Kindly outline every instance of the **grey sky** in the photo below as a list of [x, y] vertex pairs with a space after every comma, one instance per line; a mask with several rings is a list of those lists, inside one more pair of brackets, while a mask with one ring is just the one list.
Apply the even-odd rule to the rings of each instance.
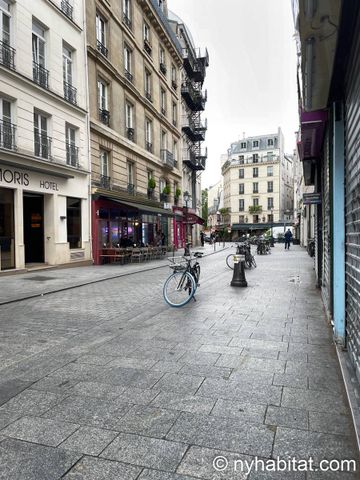
[[187, 25], [192, 33], [196, 47], [208, 47], [210, 62], [204, 87], [208, 89], [208, 100], [204, 116], [208, 118], [208, 130], [206, 140], [208, 148], [208, 158], [206, 170], [202, 177], [203, 188], [213, 184], [220, 178], [220, 155], [226, 152], [231, 142], [241, 139], [243, 131], [248, 136], [276, 132], [279, 125], [284, 132], [286, 151], [291, 154], [295, 146], [294, 132], [298, 129], [296, 79], [296, 55], [293, 24], [290, 0], [168, 0], [168, 8], [178, 15]]

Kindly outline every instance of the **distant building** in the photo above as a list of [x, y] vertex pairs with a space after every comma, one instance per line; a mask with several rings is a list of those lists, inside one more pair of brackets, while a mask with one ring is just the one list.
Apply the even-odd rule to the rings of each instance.
[[209, 187], [208, 192], [208, 216], [207, 223], [209, 231], [215, 231], [220, 225], [221, 220], [220, 209], [222, 209], [224, 205], [223, 202], [223, 183], [221, 178], [215, 185]]
[[228, 151], [228, 158], [222, 165], [224, 196], [224, 206], [228, 211], [233, 236], [240, 232], [244, 233], [263, 232], [276, 225], [292, 225], [293, 219], [293, 163], [292, 156], [284, 154], [284, 140], [280, 127], [276, 133], [244, 138], [236, 142], [232, 143]]

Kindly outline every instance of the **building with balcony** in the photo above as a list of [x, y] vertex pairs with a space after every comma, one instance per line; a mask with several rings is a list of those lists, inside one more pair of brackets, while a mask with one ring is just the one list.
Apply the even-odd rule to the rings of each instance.
[[244, 138], [236, 142], [232, 143], [228, 151], [227, 160], [223, 159], [222, 168], [224, 195], [224, 208], [228, 210], [232, 233], [234, 237], [244, 233], [264, 232], [270, 228], [281, 225], [293, 225], [293, 169], [292, 156], [284, 154], [284, 140], [280, 127], [276, 133], [265, 135]]
[[86, 2], [87, 22], [87, 46], [89, 74], [93, 223], [92, 232], [95, 263], [99, 263], [101, 248], [115, 246], [121, 243], [152, 244], [162, 232], [167, 245], [175, 244], [182, 217], [174, 213], [172, 207], [179, 201], [182, 179], [182, 167], [180, 153], [181, 141], [180, 120], [180, 90], [174, 87], [180, 82], [180, 68], [182, 64], [182, 52], [179, 42], [170, 27], [165, 13], [163, 3], [155, 0], [90, 0]]
[[89, 217], [89, 176], [87, 94], [84, 18], [84, 2], [80, 0], [74, 3], [63, 0], [38, 0], [30, 3], [26, 0], [0, 0], [1, 27], [0, 48], [0, 207], [0, 270], [31, 268], [31, 266], [64, 264], [91, 260]]
[[[200, 225], [204, 223], [201, 217], [201, 173], [206, 169], [207, 150], [203, 145], [207, 128], [207, 120], [202, 118], [207, 99], [207, 93], [203, 86], [209, 61], [207, 49], [202, 50], [196, 48], [191, 33], [185, 23], [176, 15], [169, 11], [168, 16], [170, 24], [182, 47], [183, 64], [180, 87], [176, 86], [180, 91], [182, 100], [181, 105], [182, 153], [182, 162], [184, 167], [182, 183], [184, 192], [188, 193], [190, 209], [185, 205], [185, 212], [191, 212], [192, 222], [186, 222], [183, 232], [183, 243], [186, 237], [194, 244], [198, 243]], [[181, 207], [175, 209], [181, 211]]]

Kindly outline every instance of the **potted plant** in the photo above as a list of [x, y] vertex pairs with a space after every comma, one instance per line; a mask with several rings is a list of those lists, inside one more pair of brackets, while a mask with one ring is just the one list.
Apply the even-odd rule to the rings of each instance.
[[162, 193], [166, 195], [169, 195], [171, 192], [170, 185], [167, 184], [163, 189], [163, 192]]
[[154, 190], [156, 186], [156, 183], [154, 178], [152, 177], [150, 177], [148, 181], [148, 189], [150, 190]]
[[181, 194], [181, 190], [180, 188], [176, 188], [175, 193], [175, 198], [179, 199], [177, 198], [179, 198]]

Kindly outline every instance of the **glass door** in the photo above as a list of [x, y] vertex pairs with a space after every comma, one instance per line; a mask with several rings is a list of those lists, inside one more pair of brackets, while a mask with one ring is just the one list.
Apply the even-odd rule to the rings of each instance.
[[0, 269], [3, 270], [15, 268], [15, 240], [14, 217], [14, 201], [13, 190], [9, 189], [0, 188]]

